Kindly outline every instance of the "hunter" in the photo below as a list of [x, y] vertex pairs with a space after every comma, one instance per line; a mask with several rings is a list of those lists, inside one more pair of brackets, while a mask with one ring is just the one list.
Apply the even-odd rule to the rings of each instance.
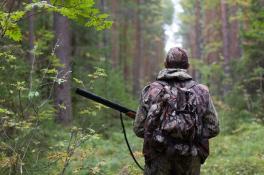
[[180, 48], [176, 47], [170, 49], [164, 61], [165, 69], [160, 71], [155, 81], [145, 87], [142, 91], [140, 100], [140, 104], [138, 108], [134, 124], [134, 131], [137, 136], [144, 139], [143, 151], [145, 162], [144, 175], [199, 175], [201, 166], [205, 161], [209, 154], [209, 139], [215, 137], [219, 132], [219, 123], [218, 116], [209, 93], [208, 87], [198, 83], [186, 72], [189, 67], [189, 60], [186, 51]]

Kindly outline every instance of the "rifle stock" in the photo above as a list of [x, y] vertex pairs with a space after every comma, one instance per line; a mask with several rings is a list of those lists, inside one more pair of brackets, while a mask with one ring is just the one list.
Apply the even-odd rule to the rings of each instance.
[[75, 91], [77, 94], [94, 101], [99, 103], [116, 110], [127, 115], [129, 117], [133, 119], [135, 118], [136, 114], [136, 112], [135, 111], [120, 105], [109, 100], [99, 96], [95, 94], [85, 90], [84, 89], [76, 88], [76, 91]]

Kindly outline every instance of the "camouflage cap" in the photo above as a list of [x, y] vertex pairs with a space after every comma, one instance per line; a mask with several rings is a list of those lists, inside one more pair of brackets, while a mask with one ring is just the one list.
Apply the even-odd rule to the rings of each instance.
[[164, 62], [166, 68], [176, 68], [187, 69], [189, 67], [189, 63], [187, 54], [185, 50], [178, 47], [173, 47], [175, 48], [171, 48], [168, 52]]

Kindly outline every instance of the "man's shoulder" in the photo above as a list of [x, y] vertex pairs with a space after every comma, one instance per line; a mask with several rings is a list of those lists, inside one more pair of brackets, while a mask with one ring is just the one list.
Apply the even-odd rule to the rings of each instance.
[[164, 85], [163, 86], [162, 82], [158, 81], [154, 81], [152, 82], [151, 82], [145, 86], [142, 90], [142, 93], [144, 93], [150, 90], [157, 89], [162, 89]]
[[161, 82], [157, 81], [153, 81], [155, 82], [152, 82], [147, 85], [142, 89], [141, 96], [144, 99], [151, 99], [157, 96], [162, 90], [164, 86]]
[[197, 83], [194, 87], [195, 88], [193, 88], [195, 93], [198, 95], [204, 96], [208, 96], [209, 94], [209, 90], [208, 86], [205, 86], [207, 85]]
[[209, 93], [209, 89], [208, 86], [207, 86], [203, 84], [197, 84], [198, 87], [205, 91]]

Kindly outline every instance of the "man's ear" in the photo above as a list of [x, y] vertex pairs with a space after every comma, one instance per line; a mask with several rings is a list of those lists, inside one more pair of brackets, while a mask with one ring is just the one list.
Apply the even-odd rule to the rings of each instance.
[[167, 64], [165, 60], [164, 63], [164, 67], [167, 68]]
[[188, 69], [190, 65], [191, 64], [187, 63], [187, 68], [185, 69]]

